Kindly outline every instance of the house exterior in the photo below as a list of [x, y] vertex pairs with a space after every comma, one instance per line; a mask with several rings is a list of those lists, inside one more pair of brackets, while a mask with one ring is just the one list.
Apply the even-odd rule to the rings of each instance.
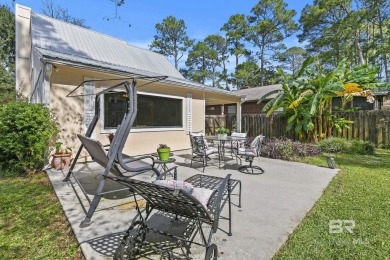
[[[205, 130], [205, 106], [218, 103], [241, 104], [242, 98], [239, 93], [233, 93], [186, 80], [163, 55], [133, 46], [122, 40], [81, 27], [35, 13], [28, 7], [16, 5], [16, 88], [34, 103], [42, 103], [54, 111], [61, 128], [60, 138], [64, 144], [76, 148], [80, 145], [76, 134], [84, 134], [95, 112], [94, 96], [66, 97], [68, 93], [86, 80], [121, 79], [146, 76], [167, 76], [166, 79], [146, 85], [149, 81], [138, 80], [138, 114], [123, 151], [129, 155], [154, 153], [159, 143], [166, 143], [174, 150], [191, 148], [187, 132]], [[122, 118], [125, 103], [123, 92], [103, 94], [100, 110], [100, 120], [92, 136], [104, 144], [108, 143], [108, 134], [113, 132]], [[83, 85], [83, 94], [93, 94], [118, 83], [120, 81], [104, 81], [88, 82]], [[237, 110], [237, 116], [241, 115]]]
[[[261, 97], [273, 91], [278, 90], [282, 91], [282, 84], [274, 84], [276, 85], [271, 85], [259, 87], [242, 89], [233, 92], [238, 95], [245, 96], [245, 100], [241, 103], [241, 108], [240, 108], [242, 115], [249, 114], [258, 114], [263, 113], [262, 110], [265, 105], [271, 99], [277, 95], [275, 94], [270, 96], [265, 99], [261, 104], [257, 104]], [[206, 107], [206, 115], [221, 115], [226, 114], [230, 115], [232, 114], [236, 114], [239, 109], [236, 106], [236, 104], [230, 103], [231, 104], [215, 105], [210, 105]]]
[[[273, 91], [282, 91], [282, 84], [277, 84], [273, 85], [270, 85], [258, 87], [241, 89], [234, 92], [240, 95], [245, 96], [245, 100], [241, 104], [241, 108], [240, 108], [242, 115], [249, 114], [263, 114], [262, 110], [264, 106], [268, 103], [268, 101], [275, 97], [278, 94], [273, 94], [269, 96], [259, 104], [256, 103], [265, 95]], [[381, 110], [384, 105], [383, 105], [387, 98], [389, 92], [387, 89], [381, 90], [376, 90], [372, 91], [375, 99], [374, 103], [368, 103], [366, 97], [356, 97], [349, 103], [347, 108], [357, 107], [361, 110]], [[224, 104], [210, 105], [206, 107], [206, 115], [233, 115], [237, 113], [236, 104], [230, 103], [232, 104]], [[332, 100], [333, 107], [341, 107], [341, 97], [334, 97]]]

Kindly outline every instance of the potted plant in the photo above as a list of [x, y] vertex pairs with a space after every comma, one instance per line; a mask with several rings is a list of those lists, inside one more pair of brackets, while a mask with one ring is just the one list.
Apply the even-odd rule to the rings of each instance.
[[62, 142], [56, 142], [55, 145], [55, 152], [53, 155], [52, 166], [57, 170], [68, 169], [68, 168], [70, 165], [72, 153], [72, 149], [68, 146], [66, 148], [62, 148]]
[[169, 160], [170, 152], [170, 147], [169, 147], [165, 144], [159, 144], [158, 149], [157, 147], [157, 152], [159, 156], [160, 161], [167, 161]]
[[218, 137], [222, 139], [226, 138], [224, 139], [226, 139], [228, 133], [229, 135], [230, 131], [230, 130], [226, 128], [222, 127], [218, 128], [215, 131]]

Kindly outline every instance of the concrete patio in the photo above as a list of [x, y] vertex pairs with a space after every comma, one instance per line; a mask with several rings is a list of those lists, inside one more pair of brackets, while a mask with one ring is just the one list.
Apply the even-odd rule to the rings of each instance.
[[[262, 158], [256, 158], [254, 164], [261, 166], [266, 172], [261, 175], [250, 175], [241, 173], [236, 170], [238, 166], [234, 160], [228, 161], [226, 169], [218, 169], [218, 162], [212, 162], [206, 169], [204, 174], [223, 177], [231, 173], [233, 179], [242, 180], [242, 208], [232, 207], [233, 237], [218, 231], [213, 237], [220, 253], [220, 259], [269, 259], [273, 256], [321, 195], [323, 191], [337, 172], [336, 170], [292, 162]], [[84, 254], [87, 259], [111, 259], [125, 231], [136, 212], [134, 208], [133, 198], [127, 197], [127, 192], [113, 194], [102, 199], [92, 219], [93, 223], [85, 228], [79, 228], [80, 222], [84, 219], [85, 215], [82, 204], [88, 209], [88, 204], [76, 184], [75, 189], [79, 195], [79, 199], [69, 183], [63, 182], [64, 174], [60, 171], [48, 170], [47, 173]], [[101, 167], [93, 163], [78, 164], [76, 168], [77, 175], [81, 183], [91, 196], [99, 183], [99, 175], [104, 171]], [[178, 179], [183, 180], [195, 174], [203, 173], [201, 164], [194, 164], [195, 168], [190, 168], [190, 150], [174, 152], [177, 166], [178, 164]], [[151, 173], [145, 173], [136, 177], [146, 181], [152, 181]], [[227, 229], [227, 221], [222, 220], [220, 225], [223, 229]], [[119, 184], [108, 182], [107, 188], [111, 188]], [[194, 259], [203, 259], [204, 251]], [[237, 197], [233, 197], [233, 202], [237, 202]], [[223, 213], [227, 212], [226, 206]]]

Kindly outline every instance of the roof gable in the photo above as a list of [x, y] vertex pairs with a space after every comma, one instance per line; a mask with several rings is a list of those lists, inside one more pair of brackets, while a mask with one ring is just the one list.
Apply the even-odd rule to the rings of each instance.
[[106, 35], [75, 25], [34, 13], [32, 13], [31, 22], [31, 28], [32, 46], [38, 48], [53, 52], [75, 57], [97, 61], [116, 66], [132, 68], [140, 70], [147, 71], [181, 79], [185, 79], [177, 69], [169, 62], [167, 58], [160, 54], [133, 46], [122, 40]]
[[[276, 84], [274, 85], [270, 85], [258, 87], [249, 88], [237, 90], [236, 93], [242, 95], [246, 95], [246, 101], [257, 101], [265, 95], [271, 92], [271, 91], [280, 90], [281, 92], [282, 88], [282, 84]], [[277, 95], [275, 94], [274, 94], [270, 96], [266, 99], [271, 99], [275, 97]]]

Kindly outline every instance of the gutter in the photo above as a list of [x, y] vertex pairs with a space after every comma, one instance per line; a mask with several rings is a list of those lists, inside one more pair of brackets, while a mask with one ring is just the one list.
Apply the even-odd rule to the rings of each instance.
[[[142, 72], [137, 73], [135, 72], [131, 72], [124, 70], [110, 68], [106, 68], [102, 66], [99, 66], [90, 64], [86, 64], [72, 61], [68, 59], [55, 58], [46, 55], [42, 55], [42, 62], [47, 63], [52, 63], [60, 65], [64, 65], [69, 66], [73, 68], [92, 70], [96, 72], [106, 73], [121, 76], [127, 77], [132, 76], [136, 77], [139, 76], [163, 76], [163, 75], [156, 73], [145, 71], [144, 75]], [[236, 97], [245, 98], [245, 95], [241, 95], [229, 92], [225, 90], [218, 89], [214, 89], [205, 85], [202, 85], [198, 83], [193, 83], [194, 85], [185, 82], [187, 79], [176, 79], [172, 77], [168, 77], [167, 79], [160, 81], [160, 83], [164, 83], [167, 85], [173, 85], [190, 89], [198, 90], [230, 96]], [[183, 82], [177, 82], [179, 81], [185, 81]]]

